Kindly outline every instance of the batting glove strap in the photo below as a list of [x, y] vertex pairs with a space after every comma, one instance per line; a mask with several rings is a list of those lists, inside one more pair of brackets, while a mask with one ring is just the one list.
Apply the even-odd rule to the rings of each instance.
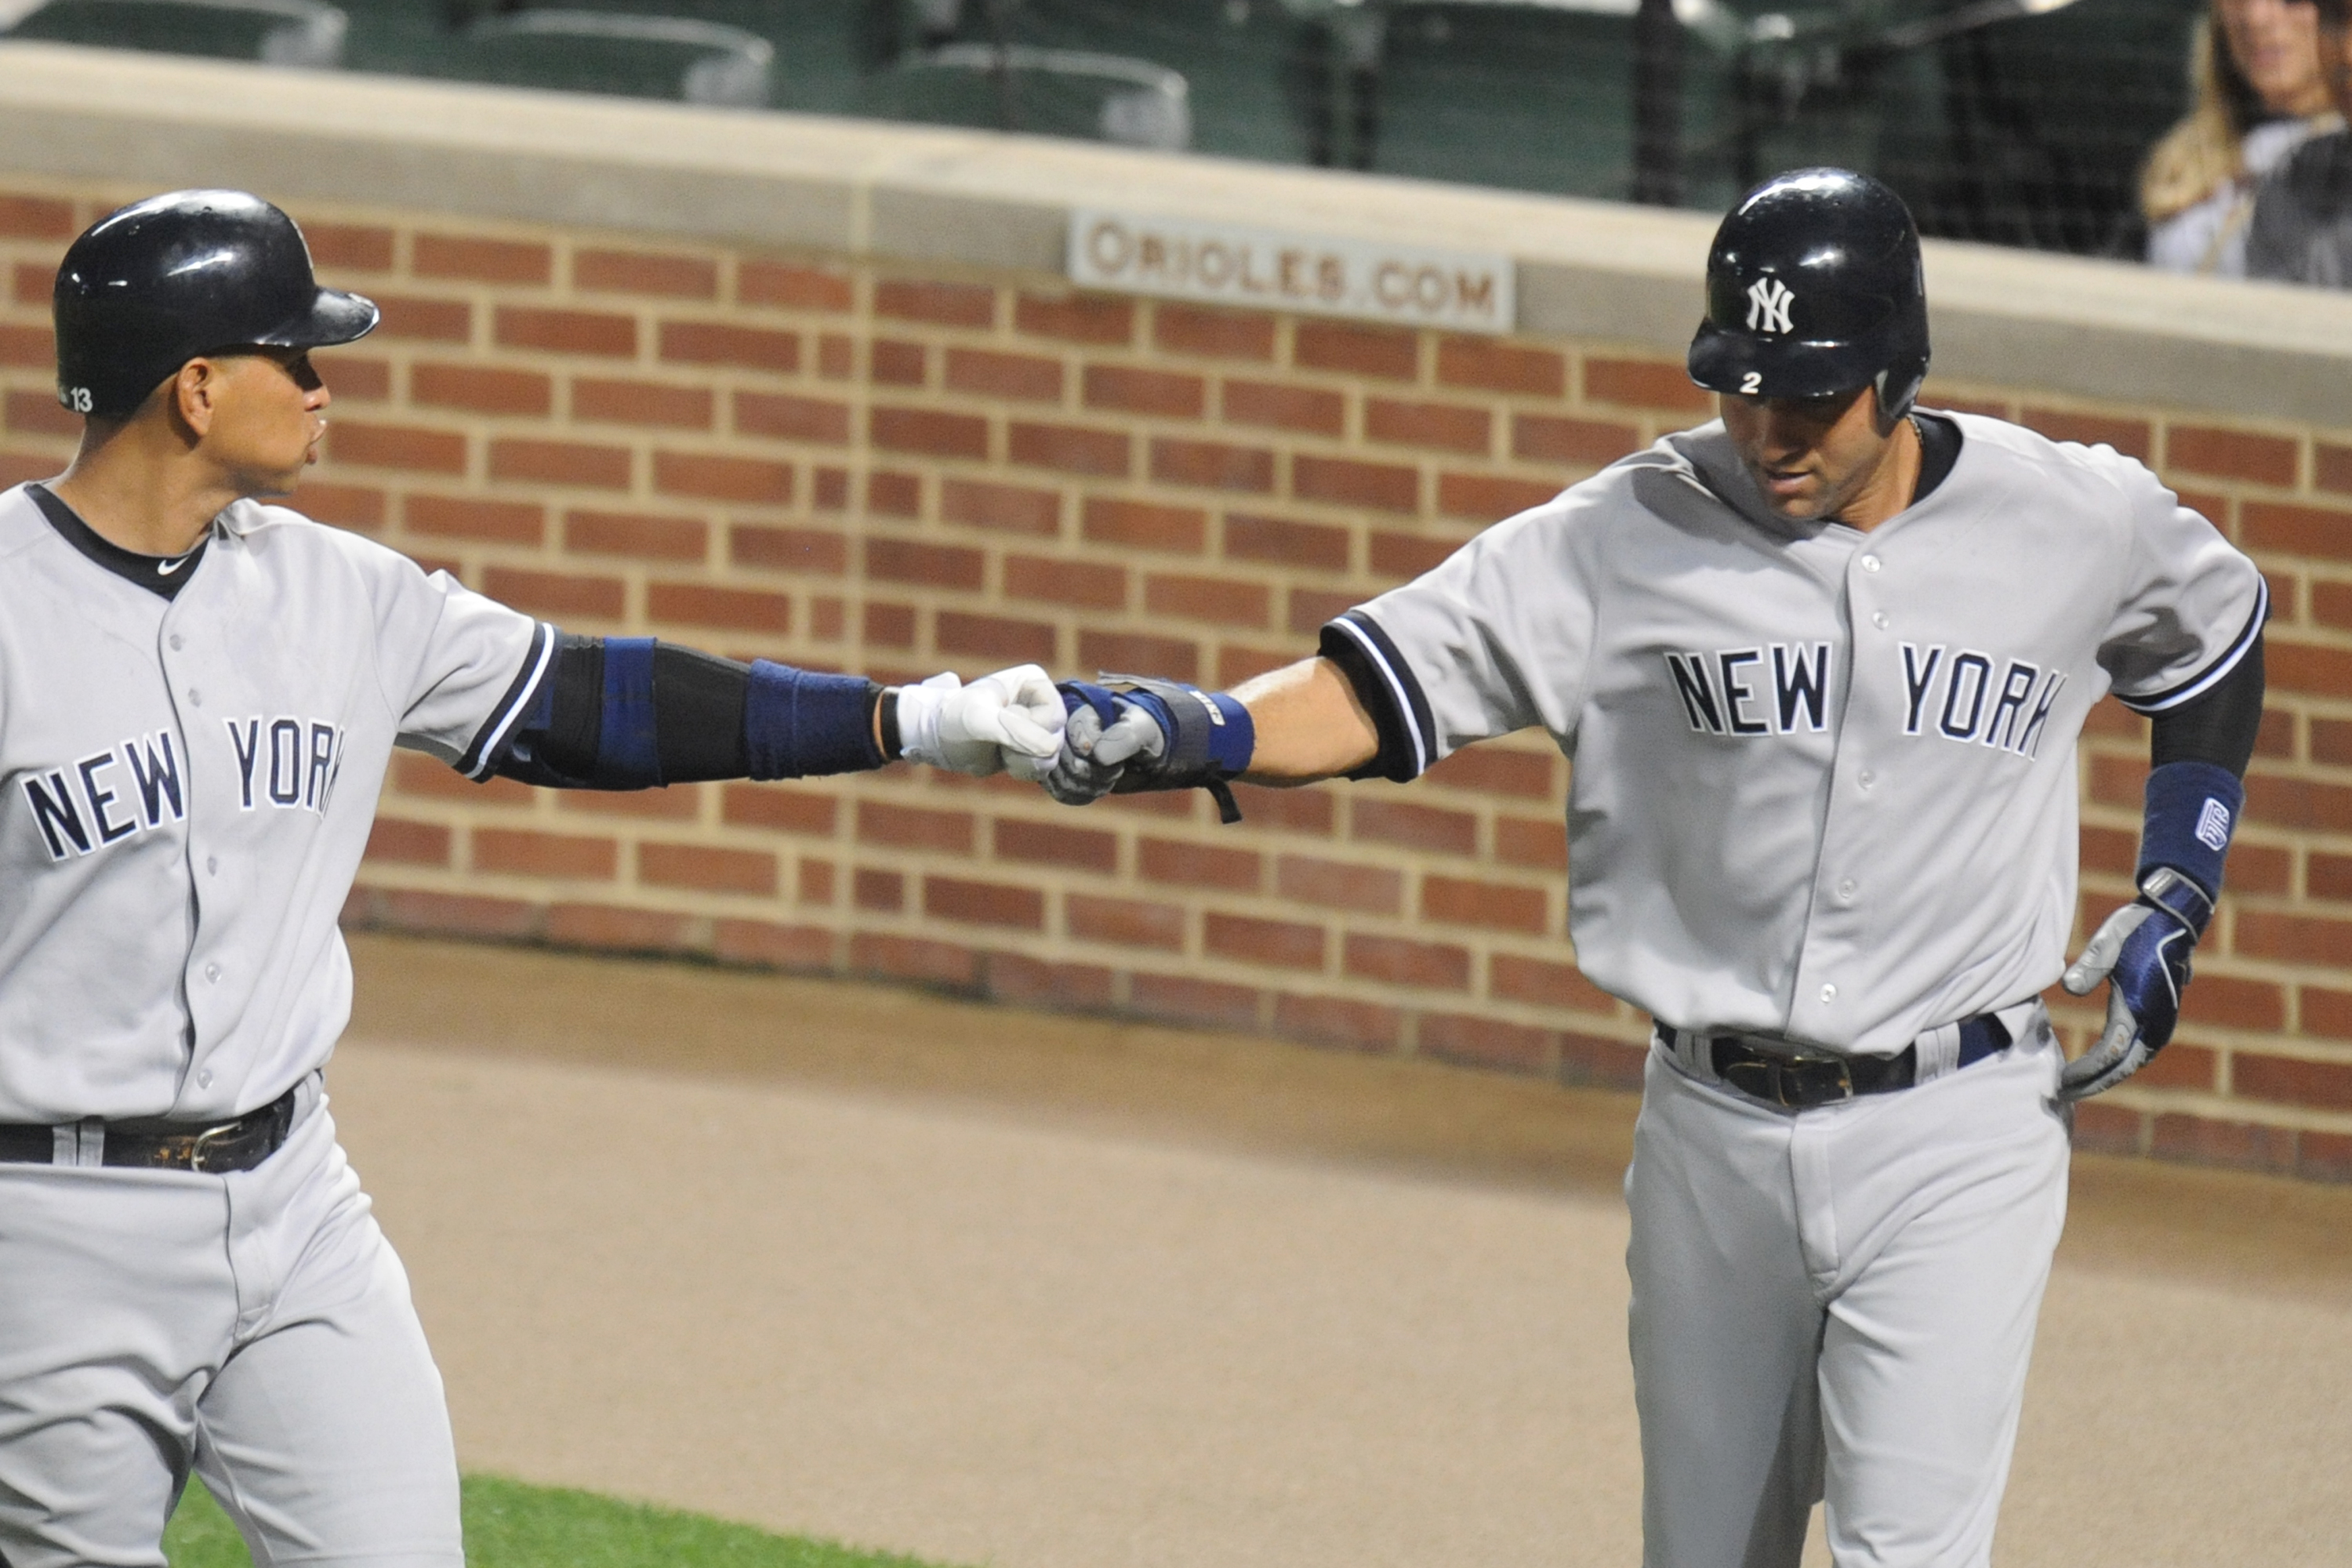
[[1066, 682], [1060, 687], [1069, 711], [1090, 707], [1106, 730], [1129, 710], [1141, 709], [1159, 728], [1163, 743], [1157, 752], [1139, 752], [1124, 761], [1108, 787], [1108, 793], [1138, 793], [1206, 788], [1217, 802], [1222, 821], [1230, 825], [1242, 819], [1228, 782], [1246, 770], [1255, 751], [1255, 726], [1244, 705], [1226, 693], [1206, 691], [1184, 683], [1153, 678], [1105, 673], [1097, 682]]
[[2061, 1098], [2078, 1100], [2116, 1086], [2145, 1065], [2172, 1037], [2191, 970], [2192, 951], [2211, 912], [2211, 903], [2201, 889], [2168, 868], [2158, 868], [2144, 880], [2141, 898], [2109, 917], [2061, 982], [2074, 994], [2086, 994], [2104, 979], [2110, 986], [2107, 1019], [2099, 1042], [2062, 1073]]
[[[2168, 868], [2193, 883], [2204, 895], [2209, 911], [2222, 885], [2225, 857], [2243, 804], [2243, 786], [2236, 775], [2222, 766], [2204, 761], [2188, 760], [2166, 763], [2151, 771], [2146, 786], [2144, 826], [2137, 880], [2145, 888], [2158, 868]], [[2200, 934], [2206, 921], [2201, 917], [2194, 923]]]

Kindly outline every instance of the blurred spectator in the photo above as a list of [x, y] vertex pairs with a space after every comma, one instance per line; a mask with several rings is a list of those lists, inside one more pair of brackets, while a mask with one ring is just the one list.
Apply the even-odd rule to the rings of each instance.
[[[2340, 128], [2308, 140], [2266, 178], [2258, 189], [2246, 247], [2247, 276], [2335, 288], [2352, 287], [2352, 134]], [[2352, 0], [2319, 0], [2315, 6], [2323, 78], [2337, 112], [2352, 119]]]
[[1378, 132], [1381, 61], [1387, 31], [1387, 0], [1280, 0], [1297, 25], [1286, 73], [1306, 137], [1307, 163], [1318, 166], [1344, 165], [1365, 171], [1371, 168]]
[[2143, 171], [2140, 203], [2149, 228], [2147, 260], [2168, 270], [2243, 277], [2247, 233], [2259, 182], [2316, 132], [2336, 128], [2319, 60], [2317, 16], [2312, 0], [2218, 0], [2193, 37], [2191, 73], [2195, 101], [2190, 112], [2155, 146]]

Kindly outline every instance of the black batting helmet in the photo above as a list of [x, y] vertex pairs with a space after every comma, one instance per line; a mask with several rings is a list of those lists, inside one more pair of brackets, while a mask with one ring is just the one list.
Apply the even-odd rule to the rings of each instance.
[[57, 275], [53, 299], [60, 403], [74, 412], [104, 418], [126, 418], [162, 383], [193, 357], [245, 347], [314, 347], [351, 342], [369, 331], [380, 319], [376, 305], [362, 297], [317, 286], [306, 244], [294, 222], [278, 207], [245, 192], [192, 189], [156, 196], [114, 212], [84, 232], [69, 247]]
[[1696, 384], [1716, 392], [1777, 398], [1809, 398], [1874, 385], [1882, 423], [1888, 426], [1907, 412], [1927, 371], [1929, 342], [1918, 234], [1910, 214], [1896, 193], [1871, 177], [1835, 168], [1813, 168], [1779, 175], [1748, 194], [1719, 226], [1710, 251], [1706, 277], [1706, 312], [1688, 351], [1688, 373]]

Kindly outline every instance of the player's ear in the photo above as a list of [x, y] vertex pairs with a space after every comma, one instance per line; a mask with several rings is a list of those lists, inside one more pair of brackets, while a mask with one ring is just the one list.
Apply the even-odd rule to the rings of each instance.
[[171, 406], [177, 425], [193, 439], [200, 439], [209, 431], [222, 387], [224, 367], [213, 360], [200, 355], [184, 363], [173, 380], [161, 390]]

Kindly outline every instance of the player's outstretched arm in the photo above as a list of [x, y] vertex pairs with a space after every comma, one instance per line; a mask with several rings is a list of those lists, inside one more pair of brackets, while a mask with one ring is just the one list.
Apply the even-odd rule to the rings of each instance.
[[2079, 1100], [2110, 1089], [2144, 1067], [2172, 1037], [2190, 975], [2192, 950], [2210, 921], [2222, 883], [2225, 856], [2242, 805], [2244, 774], [2259, 731], [2264, 680], [2260, 632], [2245, 654], [2222, 682], [2192, 703], [2156, 718], [2137, 883], [2140, 897], [2107, 918], [2061, 981], [2073, 994], [2087, 994], [2104, 982], [2110, 986], [2107, 1018], [2099, 1041], [2062, 1072], [2061, 1099]]
[[625, 790], [723, 778], [781, 779], [871, 769], [902, 757], [979, 776], [998, 772], [1009, 752], [1043, 765], [1058, 749], [1065, 709], [1044, 669], [1024, 665], [963, 684], [951, 673], [909, 687], [885, 687], [865, 678], [809, 671], [761, 660], [748, 665], [651, 639], [585, 637], [558, 634], [529, 700], [483, 771], [554, 787]]
[[[1329, 660], [1316, 657], [1251, 679], [1230, 692], [1210, 692], [1186, 684], [1144, 677], [1106, 676], [1097, 682], [1064, 682], [1060, 689], [1070, 715], [1058, 754], [1043, 773], [1047, 790], [1066, 804], [1085, 805], [1107, 794], [1206, 788], [1217, 798], [1224, 821], [1239, 819], [1228, 784], [1236, 779], [1269, 784], [1297, 784], [1349, 773], [1370, 761], [1379, 750], [1378, 732], [1349, 682]], [[1014, 771], [1032, 775], [1040, 770], [1016, 760]]]

